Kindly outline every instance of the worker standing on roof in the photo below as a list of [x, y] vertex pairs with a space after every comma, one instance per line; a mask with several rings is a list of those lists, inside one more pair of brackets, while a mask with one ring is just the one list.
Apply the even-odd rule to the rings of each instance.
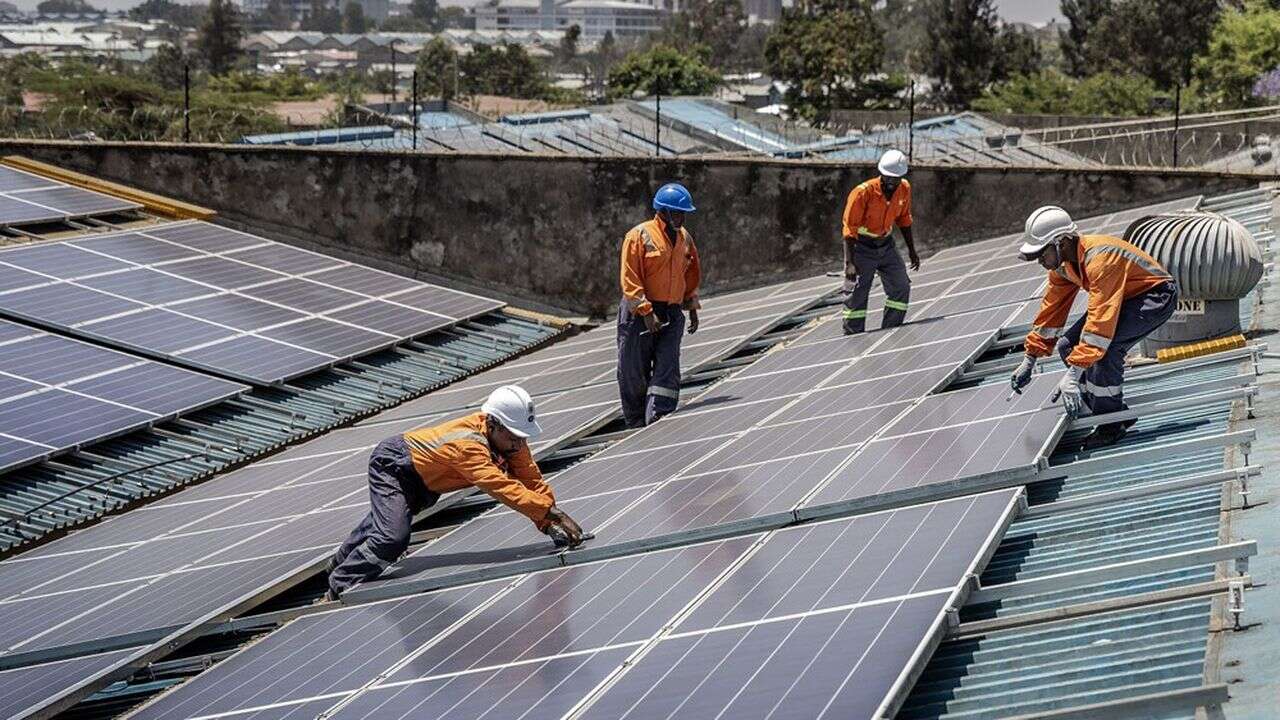
[[369, 464], [370, 512], [337, 550], [330, 566], [328, 599], [334, 599], [357, 583], [377, 577], [408, 548], [413, 515], [434, 504], [441, 494], [475, 486], [530, 519], [539, 530], [553, 537], [557, 545], [577, 546], [583, 539], [581, 527], [557, 506], [551, 487], [545, 482], [527, 444], [527, 438], [536, 437], [542, 430], [536, 421], [534, 404], [525, 390], [509, 384], [491, 392], [480, 411], [436, 426], [416, 429], [384, 440], [372, 451]]
[[627, 427], [642, 427], [673, 411], [678, 403], [681, 374], [679, 356], [685, 325], [684, 311], [688, 310], [688, 334], [694, 334], [699, 327], [697, 290], [700, 282], [700, 264], [697, 250], [684, 223], [687, 215], [696, 211], [689, 191], [679, 183], [667, 183], [656, 192], [652, 205], [656, 213], [653, 219], [636, 226], [627, 233], [622, 244], [620, 270], [622, 298], [618, 314], [617, 329], [618, 362], [617, 375], [624, 417]]
[[882, 328], [897, 327], [905, 321], [910, 293], [910, 281], [904, 264], [893, 243], [892, 231], [896, 225], [901, 231], [907, 246], [911, 269], [918, 270], [921, 264], [913, 239], [911, 207], [911, 186], [904, 177], [908, 170], [906, 155], [896, 149], [883, 153], [878, 165], [879, 177], [868, 180], [855, 187], [848, 196], [843, 216], [844, 275], [853, 288], [846, 298], [843, 314], [843, 329], [845, 334], [862, 333], [865, 329], [868, 302], [874, 276], [879, 274], [886, 296], [881, 324]]
[[[1048, 287], [1025, 343], [1026, 356], [1011, 378], [1012, 389], [1019, 391], [1029, 383], [1036, 358], [1049, 355], [1055, 348], [1068, 368], [1055, 396], [1060, 397], [1070, 417], [1126, 410], [1122, 392], [1125, 355], [1134, 344], [1166, 322], [1175, 310], [1178, 290], [1170, 274], [1145, 251], [1121, 239], [1104, 235], [1081, 235], [1068, 213], [1056, 206], [1045, 206], [1034, 211], [1027, 220], [1020, 256], [1027, 261], [1038, 261], [1048, 272]], [[1134, 420], [1099, 425], [1083, 442], [1086, 448], [1110, 445], [1122, 438]], [[1063, 332], [1074, 298], [1081, 287], [1088, 293], [1087, 313]]]

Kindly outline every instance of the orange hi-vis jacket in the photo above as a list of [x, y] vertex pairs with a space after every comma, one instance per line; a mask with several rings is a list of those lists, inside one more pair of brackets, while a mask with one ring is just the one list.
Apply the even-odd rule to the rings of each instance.
[[555, 503], [553, 492], [543, 477], [526, 443], [517, 454], [505, 458], [497, 456], [490, 448], [485, 433], [486, 416], [482, 413], [475, 413], [435, 426], [420, 428], [404, 433], [414, 467], [428, 489], [440, 495], [468, 487], [479, 488], [505, 505], [527, 516], [542, 530], [547, 526], [546, 513]]
[[879, 177], [861, 183], [848, 194], [843, 219], [843, 238], [867, 237], [878, 238], [891, 234], [895, 224], [899, 227], [910, 227], [913, 221], [911, 213], [911, 187], [907, 180], [901, 180], [890, 201], [885, 199]]
[[1083, 235], [1077, 244], [1078, 256], [1074, 262], [1064, 262], [1057, 270], [1049, 272], [1048, 288], [1025, 344], [1027, 354], [1038, 357], [1050, 354], [1063, 328], [1078, 290], [1082, 288], [1089, 293], [1086, 321], [1079, 341], [1067, 358], [1067, 362], [1075, 367], [1088, 368], [1104, 356], [1115, 333], [1122, 303], [1171, 279], [1169, 273], [1147, 253], [1122, 239], [1104, 235]]
[[665, 231], [665, 223], [656, 215], [652, 220], [637, 225], [628, 232], [622, 244], [620, 277], [622, 294], [630, 310], [637, 315], [649, 315], [652, 311], [652, 302], [680, 304], [686, 309], [696, 309], [701, 306], [696, 293], [700, 282], [700, 263], [697, 250], [688, 231], [681, 227], [678, 241], [672, 246]]

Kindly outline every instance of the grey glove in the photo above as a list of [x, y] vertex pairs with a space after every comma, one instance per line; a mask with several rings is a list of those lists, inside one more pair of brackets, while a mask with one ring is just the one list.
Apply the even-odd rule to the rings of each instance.
[[1084, 405], [1083, 397], [1080, 385], [1080, 380], [1083, 373], [1082, 368], [1070, 366], [1060, 382], [1053, 396], [1054, 402], [1060, 398], [1069, 418], [1074, 419], [1080, 415]]
[[1010, 379], [1011, 386], [1013, 391], [1020, 394], [1022, 390], [1030, 383], [1033, 371], [1036, 363], [1036, 359], [1029, 355], [1024, 355], [1022, 362], [1013, 373]]

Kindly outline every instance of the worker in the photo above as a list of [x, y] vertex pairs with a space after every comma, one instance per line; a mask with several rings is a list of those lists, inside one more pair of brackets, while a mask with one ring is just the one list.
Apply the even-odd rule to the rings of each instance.
[[883, 154], [878, 163], [879, 176], [859, 184], [848, 195], [843, 216], [844, 273], [847, 287], [852, 286], [845, 300], [843, 315], [843, 331], [847, 335], [865, 331], [868, 301], [874, 276], [879, 274], [886, 296], [881, 324], [882, 328], [896, 327], [903, 323], [907, 312], [910, 293], [910, 281], [901, 257], [894, 246], [892, 234], [895, 225], [900, 229], [907, 246], [911, 270], [919, 270], [920, 260], [913, 239], [910, 184], [904, 177], [908, 170], [907, 159], [901, 151], [891, 149]]
[[382, 441], [373, 449], [368, 468], [371, 511], [337, 550], [330, 563], [328, 600], [335, 599], [357, 583], [375, 578], [407, 550], [413, 516], [434, 504], [441, 494], [475, 486], [532, 521], [538, 530], [552, 536], [558, 546], [577, 546], [583, 538], [582, 529], [557, 504], [551, 488], [544, 481], [526, 441], [540, 433], [533, 402], [526, 391], [512, 384], [494, 389], [479, 411], [435, 426], [416, 429]]
[[[1149, 254], [1122, 239], [1104, 235], [1081, 235], [1067, 212], [1053, 205], [1037, 209], [1027, 218], [1020, 254], [1024, 260], [1036, 261], [1048, 271], [1048, 287], [1025, 343], [1025, 356], [1010, 380], [1015, 393], [1028, 385], [1037, 357], [1048, 356], [1055, 348], [1068, 369], [1055, 394], [1072, 418], [1088, 414], [1100, 415], [1126, 410], [1122, 390], [1125, 357], [1131, 346], [1169, 320], [1177, 305], [1177, 288], [1170, 274]], [[1082, 442], [1085, 448], [1108, 446], [1123, 438], [1134, 420], [1101, 424]], [[1088, 293], [1087, 312], [1068, 329], [1062, 331], [1078, 290], [1082, 288]]]
[[677, 183], [667, 183], [658, 190], [651, 203], [656, 214], [652, 219], [634, 227], [625, 235], [621, 250], [620, 274], [622, 295], [617, 322], [617, 378], [625, 423], [630, 428], [642, 427], [673, 411], [678, 404], [680, 383], [680, 346], [686, 326], [684, 311], [689, 311], [687, 332], [694, 335], [699, 327], [699, 301], [697, 292], [700, 281], [700, 260], [690, 233], [684, 226], [687, 215], [696, 211], [689, 190]]

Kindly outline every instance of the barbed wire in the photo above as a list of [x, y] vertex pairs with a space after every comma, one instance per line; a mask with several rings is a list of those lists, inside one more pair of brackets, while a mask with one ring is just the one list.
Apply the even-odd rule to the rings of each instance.
[[[0, 105], [0, 137], [12, 139], [233, 144], [254, 136], [288, 133], [288, 138], [260, 138], [258, 142], [279, 142], [358, 151], [517, 154], [537, 153], [601, 156], [739, 155], [801, 158], [838, 163], [867, 163], [889, 148], [910, 149], [914, 164], [975, 167], [1158, 168], [1175, 165], [1175, 134], [1172, 128], [1116, 127], [1101, 129], [1076, 128], [1045, 141], [1046, 134], [1009, 128], [984, 134], [910, 131], [905, 125], [864, 127], [831, 124], [810, 126], [780, 121], [756, 124], [739, 119], [720, 122], [695, 122], [664, 116], [661, 123], [639, 115], [593, 113], [563, 120], [523, 124], [507, 122], [431, 122], [424, 114], [415, 131], [411, 118], [366, 112], [350, 107], [332, 113], [316, 127], [292, 128], [267, 108], [194, 108], [188, 113], [178, 106], [148, 106], [125, 109], [90, 107], [56, 107], [34, 112]], [[1177, 167], [1274, 174], [1280, 170], [1280, 151], [1267, 135], [1213, 123], [1176, 132]], [[352, 132], [339, 136], [333, 132], [339, 127]]]

